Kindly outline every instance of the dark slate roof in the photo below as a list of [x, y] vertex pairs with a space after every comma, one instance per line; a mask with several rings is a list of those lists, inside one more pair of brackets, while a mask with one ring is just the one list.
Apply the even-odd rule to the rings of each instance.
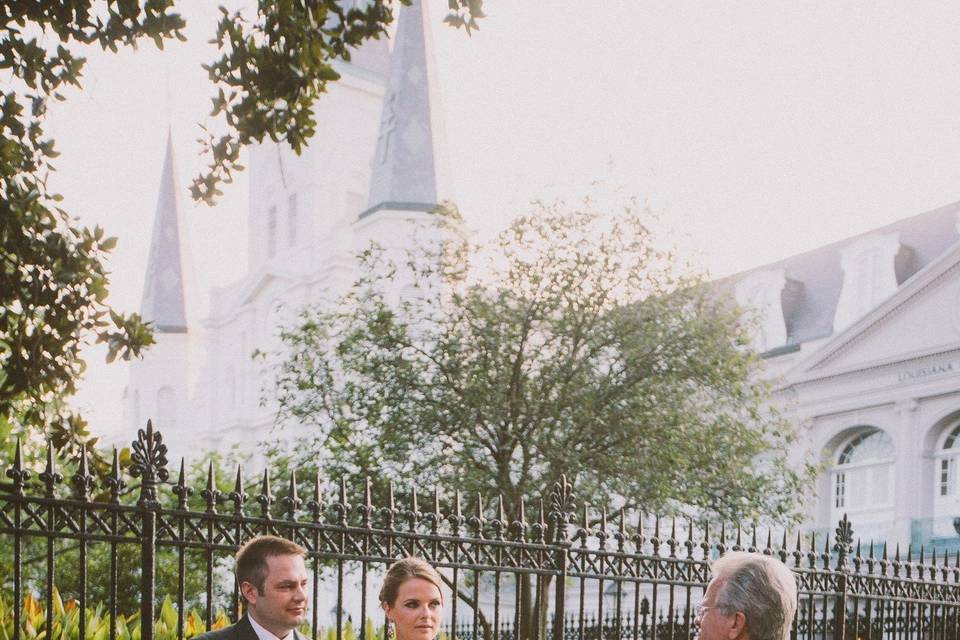
[[377, 146], [372, 162], [368, 208], [361, 216], [368, 215], [382, 208], [430, 210], [437, 204], [437, 144], [441, 143], [442, 133], [434, 130], [434, 123], [439, 121], [430, 110], [439, 106], [431, 104], [431, 84], [434, 64], [427, 44], [429, 36], [421, 0], [415, 0], [411, 4], [400, 8], [387, 90], [384, 100]]
[[782, 299], [788, 346], [832, 335], [833, 321], [843, 282], [841, 256], [842, 250], [863, 237], [898, 232], [901, 248], [897, 256], [896, 272], [898, 286], [939, 257], [960, 239], [957, 229], [960, 201], [889, 224], [879, 228], [723, 279], [721, 286], [731, 290], [735, 283], [753, 272], [783, 269], [787, 280]]
[[141, 314], [144, 319], [153, 323], [155, 331], [163, 333], [182, 333], [187, 331], [186, 307], [184, 291], [183, 263], [181, 251], [181, 224], [179, 212], [177, 182], [175, 174], [172, 138], [169, 132], [156, 208], [141, 307]]

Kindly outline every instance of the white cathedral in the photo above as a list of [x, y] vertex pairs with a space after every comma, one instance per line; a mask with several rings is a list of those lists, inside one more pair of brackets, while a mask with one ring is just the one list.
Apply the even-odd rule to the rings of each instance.
[[[183, 281], [190, 276], [183, 249], [172, 153], [168, 144], [157, 208], [142, 305], [143, 318], [154, 323], [157, 343], [142, 360], [132, 363], [124, 399], [125, 423], [132, 434], [152, 417], [176, 456], [245, 441], [249, 447], [270, 436], [277, 409], [260, 405], [261, 389], [271, 381], [268, 365], [251, 359], [253, 350], [275, 351], [277, 324], [306, 304], [335, 299], [355, 278], [354, 252], [375, 240], [389, 250], [411, 245], [410, 223], [430, 223], [432, 207], [446, 198], [445, 151], [429, 30], [422, 6], [417, 2], [401, 9], [392, 52], [385, 41], [369, 42], [338, 68], [343, 76], [317, 104], [318, 130], [313, 144], [299, 157], [282, 145], [264, 144], [250, 151], [249, 272], [231, 285], [211, 291], [210, 315], [198, 326], [188, 326]], [[960, 545], [960, 202], [725, 279], [720, 284], [762, 318], [756, 339], [779, 405], [797, 426], [802, 441], [797, 453], [808, 452], [825, 464], [806, 517], [809, 528], [829, 530], [847, 512], [862, 539], [956, 550]]]
[[354, 253], [376, 241], [388, 254], [409, 248], [432, 222], [432, 210], [449, 196], [444, 133], [426, 11], [419, 1], [400, 9], [392, 50], [385, 39], [371, 41], [353, 52], [349, 63], [337, 63], [341, 77], [316, 104], [317, 131], [310, 146], [299, 157], [283, 144], [266, 143], [250, 149], [250, 203], [248, 215], [248, 272], [236, 282], [210, 292], [210, 314], [197, 326], [188, 326], [186, 282], [190, 279], [172, 150], [168, 142], [154, 224], [141, 308], [143, 318], [153, 323], [156, 341], [143, 360], [131, 363], [124, 399], [124, 427], [132, 435], [151, 417], [175, 456], [217, 449], [223, 443], [246, 443], [246, 452], [268, 436], [277, 414], [274, 406], [261, 406], [261, 390], [270, 383], [269, 366], [250, 357], [255, 350], [273, 351], [278, 347], [277, 326], [307, 304], [335, 300], [355, 279]]

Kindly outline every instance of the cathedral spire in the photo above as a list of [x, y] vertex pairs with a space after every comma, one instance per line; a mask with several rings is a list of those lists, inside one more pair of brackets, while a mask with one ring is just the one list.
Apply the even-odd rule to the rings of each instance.
[[426, 11], [421, 0], [414, 0], [411, 4], [400, 8], [387, 90], [384, 100], [376, 151], [372, 162], [368, 209], [361, 214], [362, 218], [383, 209], [431, 211], [445, 195], [446, 175], [445, 138], [438, 92], [438, 87]]
[[179, 209], [178, 191], [174, 163], [172, 132], [168, 131], [166, 150], [156, 208], [141, 307], [141, 314], [146, 321], [152, 322], [155, 331], [161, 333], [185, 333], [187, 329], [183, 258], [181, 245], [182, 233]]

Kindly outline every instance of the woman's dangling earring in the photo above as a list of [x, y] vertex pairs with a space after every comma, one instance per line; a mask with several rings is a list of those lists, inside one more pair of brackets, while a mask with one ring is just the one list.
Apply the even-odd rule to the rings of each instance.
[[392, 620], [388, 619], [387, 622], [387, 636], [386, 640], [396, 640], [395, 625]]

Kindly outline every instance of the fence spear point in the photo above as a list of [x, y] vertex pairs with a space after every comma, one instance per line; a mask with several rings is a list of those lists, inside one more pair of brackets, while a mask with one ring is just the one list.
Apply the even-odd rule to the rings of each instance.
[[435, 516], [435, 522], [439, 522], [441, 514], [440, 503], [440, 492], [439, 487], [435, 485], [433, 493], [433, 512]]
[[296, 470], [295, 468], [291, 470], [289, 486], [289, 492], [290, 498], [294, 501], [298, 501], [297, 489]]
[[16, 441], [15, 454], [13, 465], [13, 469], [16, 471], [21, 471], [23, 467], [22, 449], [21, 438], [18, 436]]
[[52, 442], [48, 442], [47, 451], [45, 473], [49, 476], [56, 473], [56, 463], [54, 455], [54, 451]]
[[504, 500], [501, 492], [498, 496], [498, 512], [497, 519], [502, 522], [506, 522], [506, 517], [504, 505]]
[[268, 496], [272, 497], [271, 488], [269, 468], [265, 468], [263, 473], [262, 486], [261, 492], [263, 496]]

